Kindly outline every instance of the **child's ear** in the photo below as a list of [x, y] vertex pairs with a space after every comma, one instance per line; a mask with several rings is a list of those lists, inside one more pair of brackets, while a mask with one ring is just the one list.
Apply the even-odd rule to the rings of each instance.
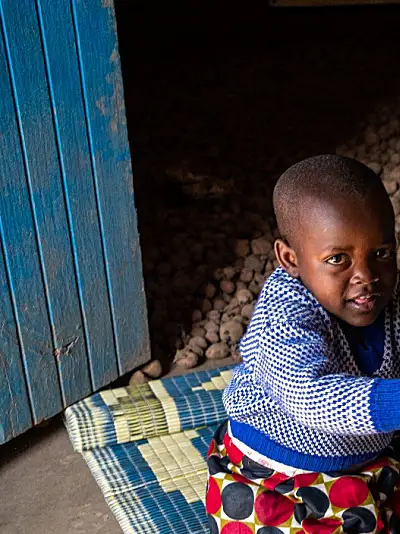
[[281, 239], [277, 239], [275, 242], [274, 247], [276, 257], [281, 267], [290, 275], [295, 278], [299, 278], [298, 260], [295, 251], [289, 246], [287, 242]]

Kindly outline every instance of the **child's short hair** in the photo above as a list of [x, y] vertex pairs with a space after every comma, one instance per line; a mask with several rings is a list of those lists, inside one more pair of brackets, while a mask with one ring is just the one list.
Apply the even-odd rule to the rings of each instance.
[[359, 201], [366, 198], [373, 191], [377, 196], [377, 201], [381, 201], [383, 192], [388, 201], [387, 194], [379, 177], [368, 167], [355, 159], [334, 155], [320, 155], [308, 158], [293, 165], [281, 175], [275, 187], [273, 197], [274, 208], [279, 230], [283, 239], [291, 242], [292, 236], [296, 236], [296, 226], [302, 214], [301, 209], [306, 199], [312, 197], [316, 199], [347, 198], [351, 201]]

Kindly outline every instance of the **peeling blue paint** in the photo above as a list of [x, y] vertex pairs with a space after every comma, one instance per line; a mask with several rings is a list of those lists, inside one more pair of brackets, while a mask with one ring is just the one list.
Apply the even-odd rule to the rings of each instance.
[[131, 166], [113, 4], [110, 0], [0, 0], [1, 37], [0, 44], [0, 224], [0, 307], [4, 320], [0, 325], [0, 443], [22, 432], [31, 425], [47, 418], [149, 359], [149, 345], [138, 234], [131, 175]]

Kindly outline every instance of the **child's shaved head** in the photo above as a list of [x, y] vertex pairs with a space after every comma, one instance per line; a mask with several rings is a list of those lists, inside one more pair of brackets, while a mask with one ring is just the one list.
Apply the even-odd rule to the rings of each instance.
[[377, 175], [369, 168], [357, 160], [335, 155], [321, 155], [311, 157], [293, 165], [280, 177], [275, 188], [273, 198], [275, 213], [281, 237], [291, 243], [297, 243], [298, 235], [302, 218], [307, 216], [306, 210], [309, 200], [347, 198], [349, 202], [363, 199], [371, 194], [378, 194], [379, 199], [387, 197], [383, 184]]
[[353, 326], [366, 326], [374, 322], [391, 298], [397, 278], [395, 229], [393, 208], [382, 182], [372, 170], [356, 160], [332, 155], [324, 155], [307, 159], [290, 167], [279, 179], [274, 192], [274, 207], [281, 236], [275, 243], [275, 253], [282, 268], [295, 278], [299, 278], [328, 312]]

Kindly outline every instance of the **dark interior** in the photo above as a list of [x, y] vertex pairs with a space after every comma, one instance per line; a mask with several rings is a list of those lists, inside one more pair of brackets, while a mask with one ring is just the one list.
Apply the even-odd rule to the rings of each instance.
[[[141, 240], [153, 355], [168, 365], [176, 350], [182, 347], [193, 326], [193, 311], [203, 306], [205, 284], [213, 281], [215, 269], [241, 265], [234, 252], [235, 241], [274, 234], [270, 199], [273, 184], [281, 172], [291, 164], [309, 155], [336, 151], [341, 147], [354, 147], [352, 154], [362, 160], [364, 148], [357, 149], [358, 138], [362, 141], [369, 122], [389, 120], [399, 107], [400, 11], [398, 6], [300, 9], [276, 9], [249, 3], [239, 6], [188, 3], [186, 7], [137, 5], [133, 2], [116, 1], [118, 29]], [[191, 181], [193, 175], [207, 177], [195, 186]]]

